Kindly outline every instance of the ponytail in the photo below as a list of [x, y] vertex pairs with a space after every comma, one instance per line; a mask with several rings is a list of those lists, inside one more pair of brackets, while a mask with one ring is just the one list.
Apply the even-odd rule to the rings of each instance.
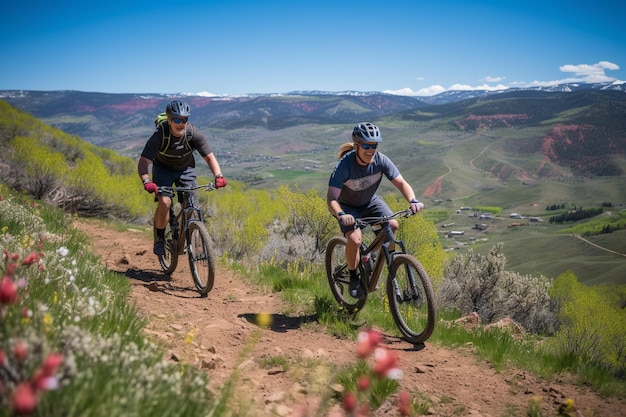
[[351, 151], [357, 148], [356, 147], [354, 143], [355, 142], [346, 142], [341, 145], [337, 154], [337, 158], [340, 159], [346, 154]]

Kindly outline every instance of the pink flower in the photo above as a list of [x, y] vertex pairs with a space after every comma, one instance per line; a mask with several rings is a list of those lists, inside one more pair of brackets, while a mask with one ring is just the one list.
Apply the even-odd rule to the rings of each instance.
[[22, 264], [23, 265], [30, 265], [34, 263], [38, 263], [38, 258], [36, 253], [34, 252], [33, 252], [27, 256], [27, 257], [23, 259]]
[[398, 360], [398, 356], [397, 352], [389, 350], [385, 348], [380, 347], [375, 350], [375, 364], [373, 368], [374, 373], [380, 377], [387, 376], [392, 370], [397, 369], [395, 366]]
[[398, 408], [400, 412], [401, 416], [409, 416], [410, 414], [410, 400], [409, 395], [407, 391], [403, 390], [398, 395]]
[[60, 365], [63, 361], [63, 356], [59, 353], [53, 353], [48, 355], [44, 361], [42, 368], [47, 375], [52, 375]]
[[359, 377], [359, 379], [357, 381], [357, 386], [360, 391], [364, 391], [368, 389], [370, 387], [371, 383], [370, 379], [367, 376], [363, 375]]
[[52, 353], [46, 357], [42, 365], [35, 373], [33, 377], [33, 385], [39, 390], [50, 390], [58, 388], [59, 384], [58, 378], [52, 376], [63, 361], [63, 356], [58, 353]]
[[354, 392], [347, 392], [344, 397], [343, 402], [343, 409], [348, 413], [352, 413], [356, 410], [357, 406], [357, 398]]
[[25, 360], [28, 355], [28, 345], [23, 341], [19, 341], [15, 344], [14, 349], [14, 355], [17, 361], [22, 362]]
[[29, 384], [25, 382], [20, 382], [13, 393], [12, 398], [12, 404], [13, 410], [16, 415], [26, 415], [31, 414], [35, 411], [37, 404], [37, 400], [35, 392]]
[[18, 296], [17, 292], [18, 288], [17, 284], [8, 276], [5, 275], [0, 283], [0, 303], [9, 304], [17, 302]]
[[360, 358], [365, 358], [369, 356], [374, 350], [382, 341], [382, 336], [380, 332], [372, 329], [368, 329], [363, 331], [359, 332], [357, 340], [358, 340], [357, 349], [357, 356]]

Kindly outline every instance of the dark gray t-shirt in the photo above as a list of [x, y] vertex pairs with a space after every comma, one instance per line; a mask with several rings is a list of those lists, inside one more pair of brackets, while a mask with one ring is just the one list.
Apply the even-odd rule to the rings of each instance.
[[195, 167], [195, 160], [193, 156], [193, 151], [197, 150], [202, 157], [212, 153], [210, 147], [203, 134], [190, 123], [187, 126], [180, 138], [177, 138], [170, 133], [169, 125], [162, 123], [156, 129], [146, 144], [141, 156], [153, 161], [153, 165], [160, 166], [179, 171], [183, 171], [189, 167]]
[[356, 157], [356, 151], [350, 151], [343, 156], [338, 162], [329, 180], [329, 186], [335, 187], [341, 189], [340, 195], [337, 200], [341, 205], [346, 205], [352, 207], [361, 207], [367, 205], [375, 194], [382, 179], [383, 174], [390, 180], [396, 178], [400, 173], [398, 169], [392, 161], [385, 155], [379, 152], [376, 153], [371, 163], [364, 167], [358, 163]]

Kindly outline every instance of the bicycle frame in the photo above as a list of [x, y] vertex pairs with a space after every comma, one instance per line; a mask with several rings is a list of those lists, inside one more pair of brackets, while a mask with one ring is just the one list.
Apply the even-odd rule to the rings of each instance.
[[[179, 254], [183, 254], [185, 244], [188, 238], [189, 225], [191, 221], [203, 221], [203, 217], [202, 210], [198, 207], [195, 204], [192, 200], [192, 196], [191, 192], [182, 192], [183, 196], [181, 204], [181, 209], [176, 216], [174, 212], [174, 203], [170, 207], [170, 225], [172, 228], [172, 233], [174, 238], [177, 242], [177, 250]], [[184, 239], [180, 239], [180, 231], [184, 230]]]
[[[368, 221], [368, 218], [357, 219], [355, 226], [364, 229], [370, 225], [376, 236], [372, 242], [362, 251], [361, 256], [365, 254], [373, 254], [376, 249], [380, 246], [376, 260], [371, 272], [366, 281], [368, 285], [368, 292], [375, 292], [382, 271], [383, 263], [386, 263], [388, 271], [391, 273], [392, 269], [393, 258], [396, 253], [406, 253], [406, 250], [404, 241], [396, 239], [393, 233], [389, 220], [398, 216], [397, 212], [395, 216], [388, 216], [388, 218], [371, 218], [377, 221], [371, 225]], [[399, 252], [394, 249], [397, 244], [400, 248]], [[392, 251], [388, 248], [393, 244]], [[385, 259], [379, 255], [382, 253]]]

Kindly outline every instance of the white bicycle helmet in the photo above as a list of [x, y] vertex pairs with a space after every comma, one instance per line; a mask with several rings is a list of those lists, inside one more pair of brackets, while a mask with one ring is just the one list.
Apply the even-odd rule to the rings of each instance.
[[382, 142], [382, 138], [378, 126], [375, 125], [369, 122], [361, 122], [355, 126], [352, 135], [353, 140], [363, 142]]

